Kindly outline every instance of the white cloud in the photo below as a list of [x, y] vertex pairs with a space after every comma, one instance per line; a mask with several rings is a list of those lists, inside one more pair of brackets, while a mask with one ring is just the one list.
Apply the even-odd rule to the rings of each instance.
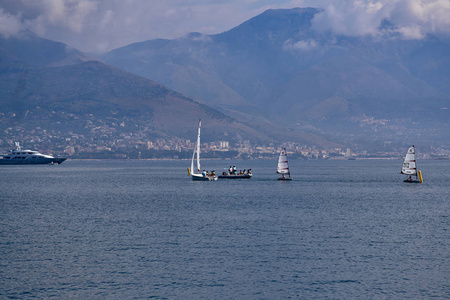
[[318, 47], [318, 43], [314, 40], [311, 39], [307, 40], [302, 40], [298, 41], [288, 40], [283, 45], [285, 50], [289, 50], [306, 51], [312, 50]]
[[[50, 31], [64, 31], [70, 34], [75, 33], [79, 34], [83, 31], [86, 19], [90, 15], [95, 12], [98, 4], [96, 0], [17, 0], [13, 1], [0, 1], [0, 9], [2, 9], [2, 20], [9, 21], [0, 31], [3, 34], [13, 31], [18, 28], [23, 29], [25, 28], [43, 35]], [[6, 7], [11, 12], [4, 12]]]
[[336, 0], [323, 5], [324, 11], [316, 16], [313, 21], [313, 27], [319, 31], [329, 31], [337, 34], [351, 36], [378, 35], [384, 32], [379, 28], [383, 21], [388, 20], [394, 27], [389, 30], [399, 33], [405, 38], [418, 39], [422, 38], [428, 33], [435, 33], [450, 34], [450, 1], [446, 0]]
[[15, 35], [19, 33], [24, 27], [19, 17], [11, 15], [11, 14], [5, 12], [0, 7], [0, 35], [7, 38], [13, 35]]
[[157, 38], [176, 38], [184, 36], [190, 32], [200, 32], [206, 34], [215, 34], [232, 28], [272, 6], [252, 0], [232, 0], [228, 1], [214, 0], [167, 0], [161, 1], [137, 0], [0, 0], [0, 8], [4, 8], [1, 20], [8, 20], [0, 30], [5, 34], [11, 35], [17, 32], [18, 28], [27, 28], [46, 38], [58, 40], [85, 51], [105, 51], [134, 42]]
[[108, 9], [104, 14], [103, 17], [100, 22], [101, 27], [104, 28], [108, 26], [113, 20], [114, 13], [113, 11]]
[[[446, 0], [276, 0], [231, 0], [227, 1], [219, 0], [0, 0], [0, 35], [10, 36], [26, 28], [46, 38], [61, 41], [81, 50], [101, 52], [139, 41], [157, 38], [176, 38], [184, 36], [190, 32], [200, 32], [204, 34], [216, 34], [230, 29], [270, 8], [317, 7], [326, 9], [314, 19], [314, 28], [319, 31], [331, 31], [335, 33], [355, 36], [380, 34], [379, 27], [385, 19], [396, 25], [394, 30], [406, 38], [420, 38], [431, 32], [440, 33], [450, 33], [450, 2]], [[293, 46], [300, 50], [314, 47], [313, 42], [301, 42]]]

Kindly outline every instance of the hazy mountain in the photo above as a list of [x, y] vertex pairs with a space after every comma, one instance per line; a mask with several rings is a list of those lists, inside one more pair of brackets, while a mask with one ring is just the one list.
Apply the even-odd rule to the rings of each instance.
[[[389, 120], [392, 129], [385, 127], [387, 136], [398, 132], [396, 128], [415, 121], [435, 131], [436, 122], [448, 129], [450, 97], [450, 45], [448, 37], [428, 36], [421, 40], [406, 40], [391, 33], [376, 37], [350, 37], [314, 32], [311, 21], [320, 10], [312, 8], [297, 8], [285, 10], [269, 10], [226, 32], [215, 35], [192, 34], [175, 40], [152, 40], [133, 44], [111, 51], [101, 58], [112, 65], [156, 81], [184, 94], [238, 116], [259, 115], [271, 121], [299, 129], [309, 127], [315, 132], [337, 136], [336, 130], [364, 138], [369, 134], [355, 119], [370, 117]], [[379, 130], [371, 132], [379, 136]], [[340, 135], [340, 140], [349, 138]]]
[[92, 58], [80, 51], [65, 44], [42, 38], [39, 37], [30, 31], [24, 31], [16, 35], [8, 38], [0, 37], [0, 56], [3, 60], [6, 56], [11, 61], [21, 62], [28, 65], [37, 66], [44, 66], [49, 67], [64, 66], [92, 60]]
[[[0, 78], [1, 100], [0, 108], [3, 113], [11, 112], [15, 114], [17, 121], [30, 121], [25, 117], [33, 115], [37, 117], [33, 121], [42, 121], [53, 112], [62, 112], [76, 116], [80, 119], [80, 127], [84, 124], [83, 117], [93, 114], [96, 118], [104, 120], [110, 118], [117, 120], [126, 119], [137, 126], [144, 125], [152, 130], [154, 136], [169, 136], [192, 137], [198, 118], [204, 118], [204, 127], [209, 128], [205, 133], [205, 137], [222, 136], [226, 133], [248, 137], [263, 139], [267, 137], [244, 125], [205, 105], [200, 104], [149, 80], [106, 65], [101, 62], [91, 61], [64, 67], [50, 68], [10, 67], [6, 71], [1, 69]], [[59, 127], [69, 132], [74, 130], [72, 124], [60, 124]]]
[[[66, 135], [83, 133], [89, 136], [93, 133], [88, 131], [94, 121], [103, 126], [107, 126], [106, 132], [115, 131], [118, 136], [132, 134], [136, 132], [144, 132], [143, 140], [158, 137], [175, 137], [194, 138], [199, 117], [203, 119], [203, 135], [205, 141], [217, 141], [223, 139], [231, 141], [246, 139], [253, 141], [274, 141], [281, 137], [321, 145], [331, 144], [324, 139], [313, 134], [299, 133], [295, 134], [291, 131], [280, 132], [278, 128], [266, 127], [270, 130], [257, 130], [246, 120], [240, 121], [230, 117], [206, 105], [199, 103], [150, 80], [110, 66], [100, 61], [89, 61], [89, 57], [77, 50], [60, 43], [40, 38], [28, 32], [22, 36], [8, 39], [0, 38], [0, 109], [3, 129], [13, 126], [24, 126], [33, 132], [33, 127], [45, 128], [50, 131], [56, 131]], [[112, 130], [110, 126], [116, 126], [119, 130]]]

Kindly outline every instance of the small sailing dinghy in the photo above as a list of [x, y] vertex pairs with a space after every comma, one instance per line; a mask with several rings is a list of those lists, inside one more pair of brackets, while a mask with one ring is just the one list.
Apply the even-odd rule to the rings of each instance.
[[[415, 149], [414, 145], [413, 145], [408, 148], [405, 158], [404, 156], [404, 159], [401, 174], [407, 175], [408, 176], [404, 181], [404, 182], [411, 183], [423, 183], [422, 175], [420, 170], [417, 171], [415, 153]], [[415, 179], [413, 179], [413, 176], [415, 176]]]
[[[201, 171], [200, 158], [200, 138], [201, 120], [199, 120], [198, 131], [197, 141], [195, 146], [194, 149], [190, 168], [188, 168], [188, 174], [191, 176], [192, 180], [199, 181], [214, 181], [218, 179], [215, 175], [215, 171], [209, 172], [205, 171]], [[198, 168], [194, 169], [194, 162], [195, 154], [197, 154], [196, 159], [197, 167]]]
[[[277, 173], [282, 174], [282, 177], [281, 177], [276, 180], [292, 180], [292, 178], [290, 176], [290, 172], [288, 164], [286, 149], [287, 148], [283, 148], [280, 153], [279, 156], [278, 160]], [[286, 177], [287, 174], [290, 177]]]

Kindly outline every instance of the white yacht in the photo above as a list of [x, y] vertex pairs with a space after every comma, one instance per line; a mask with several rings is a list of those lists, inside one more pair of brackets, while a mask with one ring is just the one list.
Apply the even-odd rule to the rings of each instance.
[[50, 155], [41, 154], [37, 151], [29, 150], [22, 150], [18, 142], [15, 142], [16, 148], [15, 150], [10, 150], [10, 153], [2, 155], [3, 156], [0, 160], [0, 165], [12, 165], [33, 164], [60, 164], [68, 158], [56, 158]]

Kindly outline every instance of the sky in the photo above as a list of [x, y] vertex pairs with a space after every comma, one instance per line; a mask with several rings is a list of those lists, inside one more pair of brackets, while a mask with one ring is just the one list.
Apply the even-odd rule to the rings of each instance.
[[192, 32], [198, 32], [206, 34], [214, 34], [226, 31], [269, 9], [304, 7], [324, 8], [323, 12], [317, 15], [313, 21], [313, 28], [318, 31], [330, 31], [337, 34], [356, 36], [380, 34], [380, 25], [385, 19], [396, 25], [395, 30], [405, 39], [421, 39], [428, 33], [439, 33], [450, 34], [450, 0], [0, 0], [0, 35], [7, 38], [16, 35], [24, 30], [30, 30], [42, 37], [62, 42], [85, 52], [102, 53], [135, 42], [158, 38], [174, 39]]

